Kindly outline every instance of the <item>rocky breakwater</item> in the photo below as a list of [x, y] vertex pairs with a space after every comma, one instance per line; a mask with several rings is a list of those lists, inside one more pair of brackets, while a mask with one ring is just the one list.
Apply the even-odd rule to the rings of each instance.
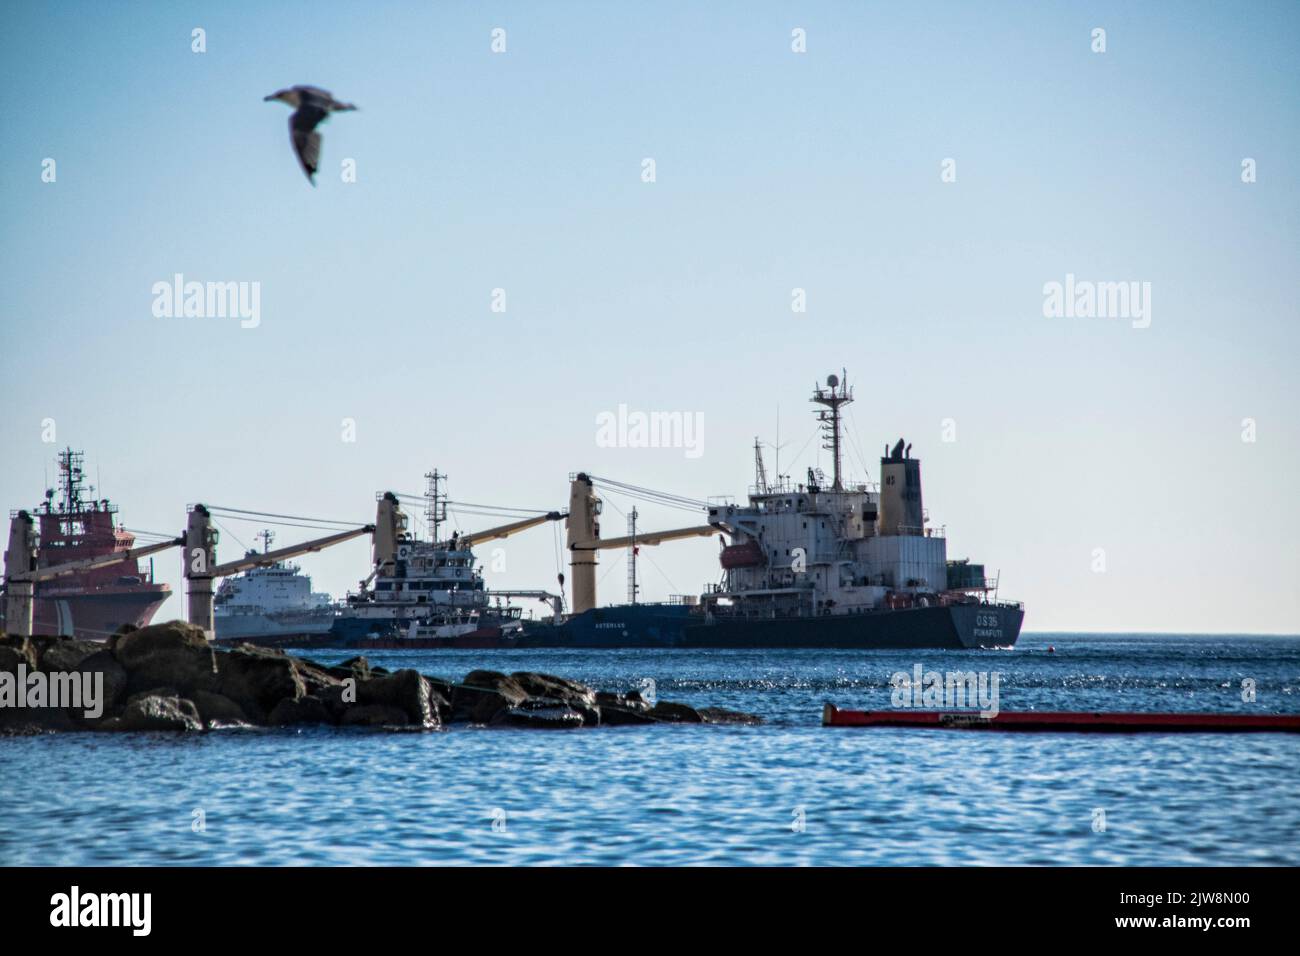
[[242, 644], [230, 650], [215, 648], [197, 627], [176, 621], [137, 629], [125, 629], [103, 643], [64, 638], [0, 635], [0, 734], [60, 731], [201, 731], [228, 728], [309, 725], [427, 729], [458, 723], [495, 727], [566, 728], [659, 723], [757, 723], [758, 717], [715, 708], [695, 709], [682, 704], [648, 701], [636, 693], [607, 693], [561, 677], [529, 672], [509, 674], [476, 669], [458, 683], [406, 669], [389, 672], [359, 657], [331, 667], [271, 649]]

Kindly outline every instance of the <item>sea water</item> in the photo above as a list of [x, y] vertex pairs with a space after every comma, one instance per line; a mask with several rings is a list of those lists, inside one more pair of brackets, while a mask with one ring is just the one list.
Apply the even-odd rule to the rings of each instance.
[[[1017, 734], [948, 730], [823, 728], [823, 702], [854, 708], [889, 708], [893, 674], [915, 670], [997, 672], [1001, 710], [1300, 712], [1300, 637], [1030, 634], [1005, 651], [382, 651], [368, 655], [373, 664], [457, 679], [476, 668], [554, 672], [610, 691], [652, 687], [658, 699], [747, 711], [765, 718], [760, 726], [656, 725], [553, 731], [453, 727], [431, 733], [307, 728], [189, 734], [69, 734], [0, 739], [0, 863], [39, 865], [182, 864], [760, 864], [764, 865], [955, 864], [1300, 864], [1300, 734]], [[332, 663], [351, 654], [332, 650], [311, 655]]]

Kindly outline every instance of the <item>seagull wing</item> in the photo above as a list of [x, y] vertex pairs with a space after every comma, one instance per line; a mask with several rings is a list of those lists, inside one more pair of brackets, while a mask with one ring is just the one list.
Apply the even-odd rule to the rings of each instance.
[[316, 130], [317, 125], [327, 116], [327, 111], [321, 107], [304, 103], [290, 118], [290, 130], [293, 147], [302, 167], [310, 182], [314, 185], [314, 177], [318, 168], [321, 143], [321, 136]]
[[309, 85], [298, 85], [293, 88], [299, 92], [302, 101], [307, 102], [314, 100], [319, 104], [326, 104], [334, 99], [329, 91]]

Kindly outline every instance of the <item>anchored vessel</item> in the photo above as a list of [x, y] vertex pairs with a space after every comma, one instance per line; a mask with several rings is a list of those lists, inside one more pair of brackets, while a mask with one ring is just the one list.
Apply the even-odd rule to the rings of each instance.
[[497, 539], [563, 517], [557, 512], [549, 512], [477, 533], [442, 538], [439, 533], [446, 518], [446, 499], [441, 486], [446, 477], [436, 471], [428, 474], [427, 511], [430, 541], [416, 540], [408, 531], [407, 519], [397, 506], [396, 498], [388, 493], [398, 523], [394, 541], [376, 544], [375, 568], [356, 592], [349, 593], [325, 640], [336, 646], [380, 648], [506, 648], [516, 646], [523, 631], [522, 609], [509, 603], [510, 598], [527, 597], [549, 602], [557, 616], [560, 611], [561, 597], [540, 591], [490, 591], [486, 587], [472, 548], [475, 542]]
[[[122, 625], [146, 626], [171, 592], [168, 585], [153, 581], [152, 562], [143, 567], [137, 560], [127, 560], [61, 575], [35, 586], [33, 608], [33, 633], [40, 635], [69, 635], [88, 640], [104, 640]], [[35, 568], [42, 569], [132, 550], [136, 537], [114, 520], [119, 509], [106, 498], [90, 499], [95, 489], [84, 482], [84, 453], [67, 448], [58, 453], [59, 477], [58, 502], [53, 488], [46, 490], [44, 502], [35, 509], [40, 541]], [[26, 512], [10, 512], [13, 520]]]
[[[599, 536], [599, 502], [588, 474], [576, 475], [571, 488], [569, 523], [574, 614], [560, 624], [525, 624], [525, 643], [536, 646], [644, 647], [661, 646], [714, 647], [976, 648], [1013, 646], [1024, 620], [1022, 604], [996, 600], [997, 582], [986, 577], [983, 565], [948, 559], [944, 531], [929, 526], [922, 500], [920, 462], [901, 439], [880, 458], [880, 486], [843, 483], [841, 408], [854, 400], [846, 381], [833, 375], [812, 393], [834, 468], [830, 477], [810, 468], [805, 483], [793, 484], [784, 475], [768, 480], [760, 446], [756, 445], [756, 482], [745, 505], [709, 506], [706, 526], [603, 543]], [[595, 552], [616, 543], [644, 544], [705, 533], [722, 534], [720, 583], [677, 604], [631, 604], [595, 608]]]
[[[248, 642], [266, 645], [312, 643], [328, 633], [335, 620], [337, 609], [329, 594], [312, 591], [312, 581], [296, 564], [278, 561], [265, 566], [255, 567], [241, 574], [226, 578], [221, 582], [214, 600], [215, 640], [227, 642]], [[268, 553], [275, 533], [266, 529], [257, 536], [263, 540], [263, 554]], [[258, 554], [251, 549], [245, 556], [250, 559]]]

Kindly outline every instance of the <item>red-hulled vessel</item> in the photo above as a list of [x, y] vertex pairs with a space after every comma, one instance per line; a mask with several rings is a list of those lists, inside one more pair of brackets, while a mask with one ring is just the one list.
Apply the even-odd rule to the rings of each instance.
[[[169, 585], [153, 581], [152, 566], [142, 568], [139, 561], [128, 560], [38, 583], [35, 593], [33, 633], [40, 635], [69, 634], [87, 640], [104, 640], [123, 624], [146, 626], [171, 592]], [[83, 452], [67, 449], [58, 453], [60, 501], [54, 502], [55, 489], [47, 489], [44, 502], [34, 511], [39, 523], [39, 569], [131, 549], [136, 537], [116, 523], [117, 507], [106, 498], [88, 501], [83, 495]]]
[[1154, 712], [999, 712], [986, 717], [976, 712], [958, 711], [948, 712], [901, 710], [864, 711], [840, 709], [827, 702], [823, 711], [823, 725], [843, 727], [892, 727], [1054, 732], [1300, 732], [1300, 715]]

